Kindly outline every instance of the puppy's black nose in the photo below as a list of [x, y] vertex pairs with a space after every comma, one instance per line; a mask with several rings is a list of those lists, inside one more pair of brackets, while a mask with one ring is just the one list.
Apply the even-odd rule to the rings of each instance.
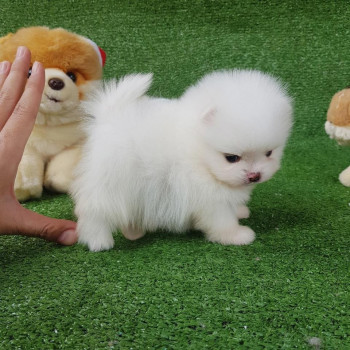
[[258, 172], [259, 173], [248, 173], [247, 177], [248, 177], [249, 182], [258, 182], [260, 180], [261, 176], [262, 175]]
[[57, 78], [53, 78], [49, 80], [48, 85], [54, 90], [61, 90], [63, 89], [65, 85], [63, 81], [61, 79]]

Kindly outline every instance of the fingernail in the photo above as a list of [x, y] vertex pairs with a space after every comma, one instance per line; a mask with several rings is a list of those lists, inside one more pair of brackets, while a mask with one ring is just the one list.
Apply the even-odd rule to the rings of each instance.
[[71, 229], [71, 230], [64, 231], [59, 237], [57, 240], [58, 243], [65, 245], [72, 245], [77, 242], [78, 238], [77, 233], [76, 231]]
[[18, 47], [16, 55], [16, 58], [20, 58], [23, 57], [26, 51], [26, 47], [22, 46], [21, 46], [19, 47]]
[[0, 73], [5, 73], [8, 69], [10, 65], [10, 62], [6, 61], [4, 61], [0, 63]]
[[32, 67], [32, 73], [36, 73], [38, 70], [41, 64], [40, 63], [35, 61]]

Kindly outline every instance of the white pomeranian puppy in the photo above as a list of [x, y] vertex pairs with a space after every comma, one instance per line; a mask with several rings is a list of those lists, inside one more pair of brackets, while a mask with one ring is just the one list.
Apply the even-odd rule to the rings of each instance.
[[249, 227], [239, 225], [238, 219], [249, 217], [249, 210], [246, 206], [254, 185], [269, 180], [279, 168], [283, 150], [292, 126], [292, 110], [291, 101], [282, 85], [273, 77], [257, 71], [235, 70], [216, 72], [208, 75], [191, 87], [178, 99], [160, 99], [145, 95], [151, 84], [152, 75], [129, 75], [120, 80], [107, 83], [90, 102], [85, 103], [85, 109], [92, 117], [87, 126], [88, 138], [78, 170], [72, 193], [76, 206], [79, 242], [87, 245], [91, 251], [109, 250], [114, 244], [112, 232], [119, 229], [127, 239], [134, 240], [140, 238], [148, 231], [160, 229], [181, 232], [191, 229], [201, 230], [209, 241], [230, 245], [242, 245], [251, 243], [256, 236]]

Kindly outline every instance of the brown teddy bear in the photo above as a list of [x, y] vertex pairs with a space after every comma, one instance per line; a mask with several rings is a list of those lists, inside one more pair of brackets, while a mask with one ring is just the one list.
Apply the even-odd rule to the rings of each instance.
[[[330, 104], [327, 115], [327, 120], [325, 124], [325, 129], [327, 133], [330, 137], [334, 139], [341, 145], [350, 145], [350, 88], [346, 88], [336, 93], [333, 97]], [[350, 187], [350, 165], [344, 170], [343, 170], [339, 176], [340, 182], [345, 186]]]
[[30, 49], [32, 56], [32, 62], [37, 61], [41, 62], [45, 69], [45, 85], [40, 107], [32, 133], [28, 141], [21, 161], [18, 170], [15, 182], [15, 195], [21, 201], [41, 197], [43, 187], [60, 192], [68, 192], [73, 175], [75, 165], [80, 160], [80, 149], [84, 136], [81, 126], [83, 113], [80, 107], [81, 102], [89, 91], [95, 86], [94, 82], [102, 78], [102, 70], [105, 60], [105, 53], [92, 41], [84, 37], [60, 28], [52, 29], [45, 27], [29, 27], [20, 29], [16, 33], [0, 38], [0, 61], [9, 61], [13, 63], [18, 46], [25, 46]]

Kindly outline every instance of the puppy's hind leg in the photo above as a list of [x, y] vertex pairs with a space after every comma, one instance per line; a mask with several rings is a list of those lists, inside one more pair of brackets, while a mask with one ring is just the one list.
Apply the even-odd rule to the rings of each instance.
[[122, 233], [126, 239], [131, 240], [136, 240], [144, 236], [146, 232], [143, 230], [139, 228], [135, 228], [130, 225], [129, 224], [128, 228], [122, 229]]
[[106, 250], [113, 248], [114, 244], [114, 238], [113, 240], [112, 230], [110, 226], [104, 219], [98, 218], [94, 215], [87, 216], [80, 216], [78, 220], [77, 230], [78, 234], [78, 242], [82, 244], [87, 245], [90, 251], [96, 252]]

